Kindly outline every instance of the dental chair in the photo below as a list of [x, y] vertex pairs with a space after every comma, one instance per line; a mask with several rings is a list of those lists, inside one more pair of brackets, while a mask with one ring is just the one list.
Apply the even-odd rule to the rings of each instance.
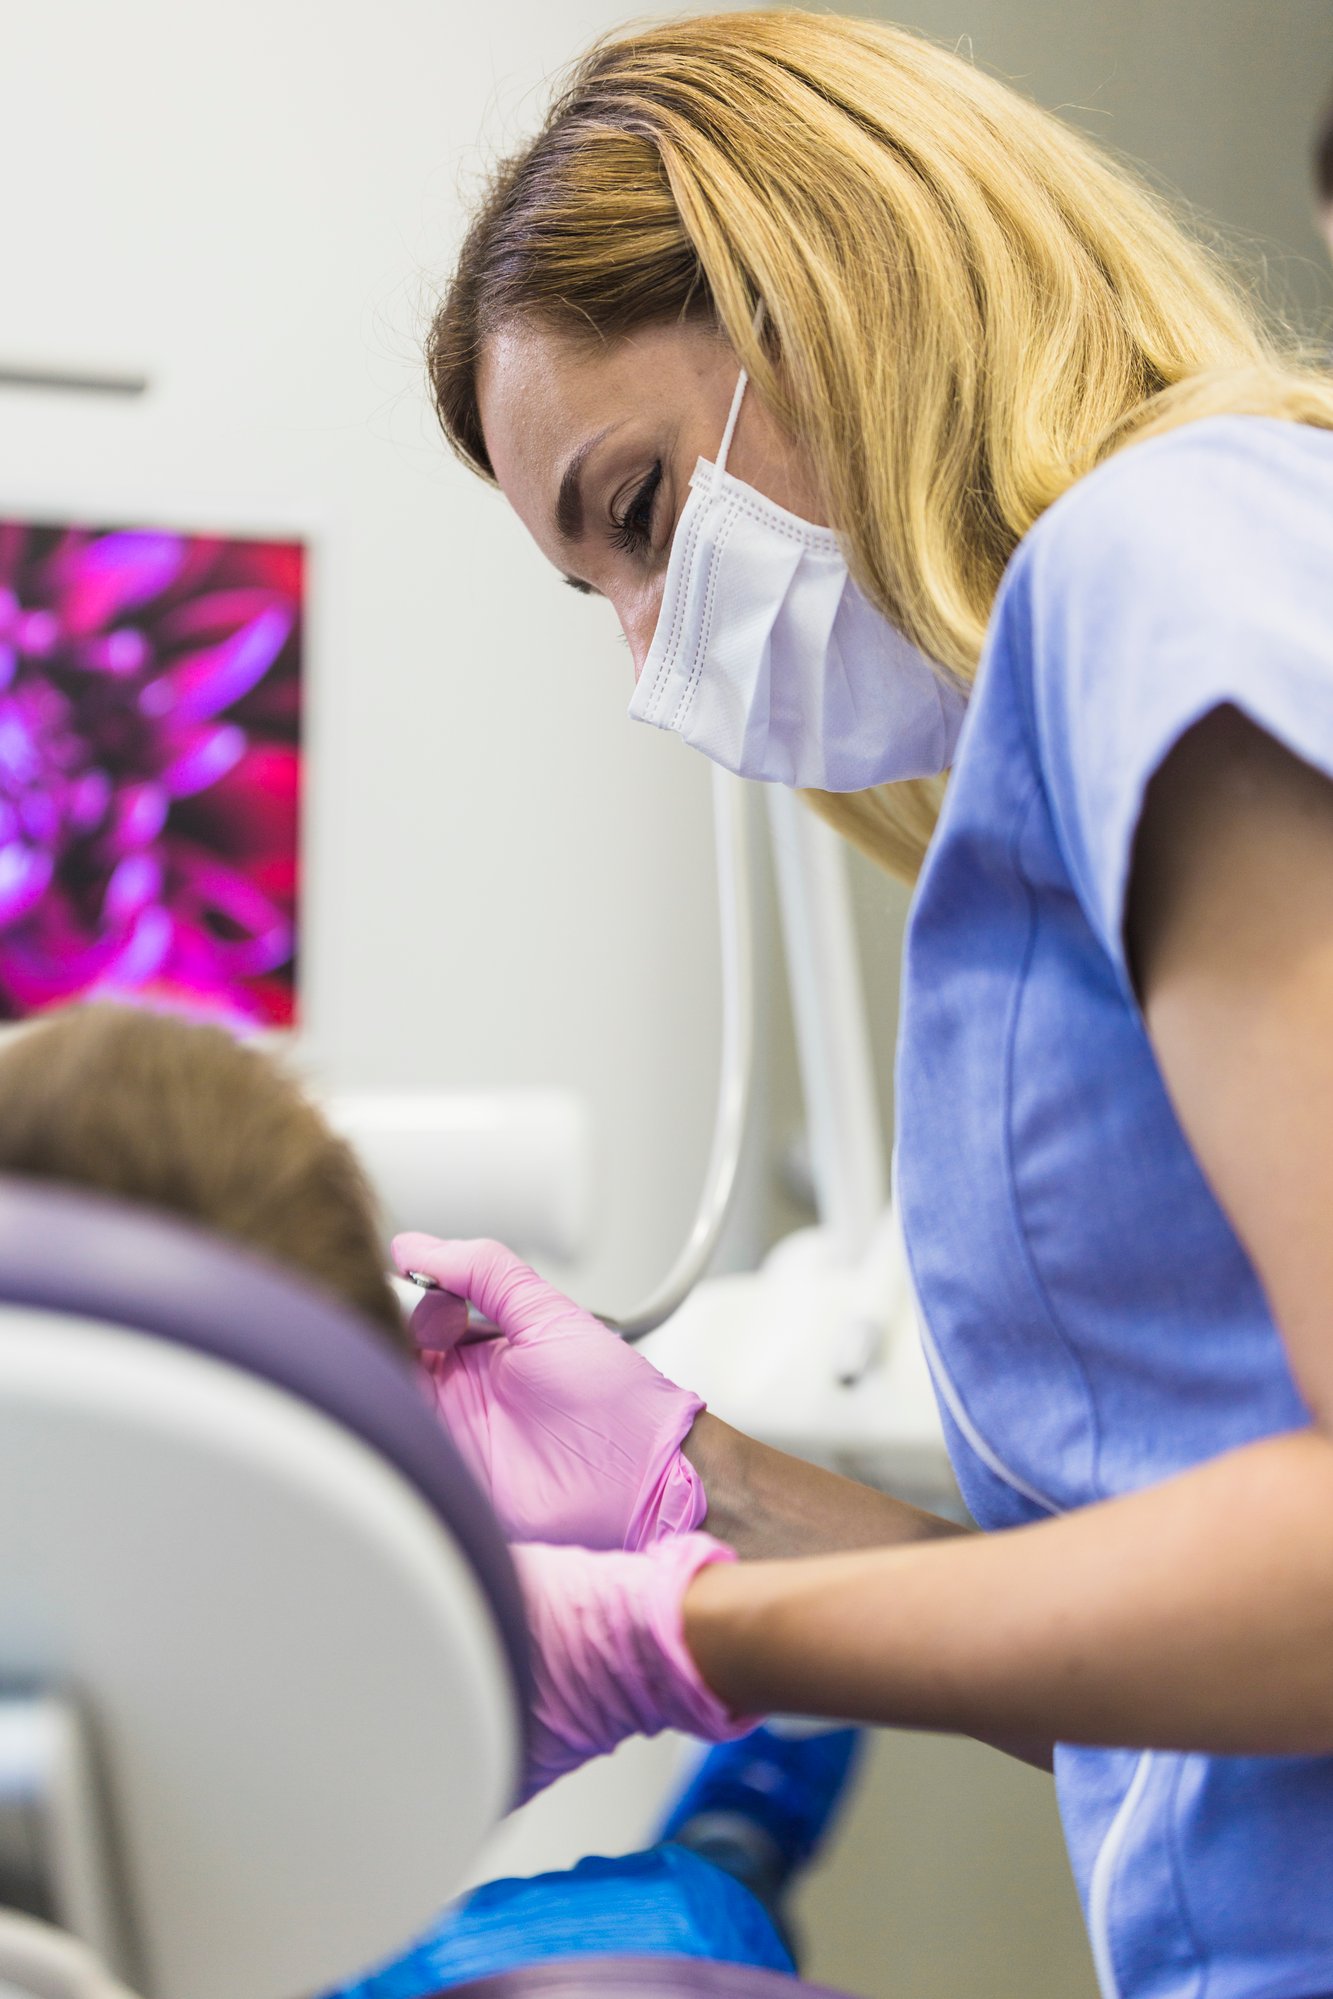
[[[303, 1999], [396, 1953], [435, 1916], [512, 1800], [521, 1768], [530, 1679], [522, 1601], [501, 1532], [405, 1369], [349, 1308], [224, 1240], [134, 1206], [44, 1183], [0, 1180], [0, 1999]], [[814, 1988], [740, 1968], [657, 1958], [546, 1964], [460, 1988], [483, 1999], [585, 1994], [783, 1999]]]

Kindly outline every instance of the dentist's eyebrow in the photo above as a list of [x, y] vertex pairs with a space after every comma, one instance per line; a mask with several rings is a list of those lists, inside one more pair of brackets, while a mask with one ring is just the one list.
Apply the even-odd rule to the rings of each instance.
[[560, 539], [567, 544], [578, 543], [584, 536], [584, 506], [581, 480], [583, 469], [590, 454], [619, 425], [611, 424], [591, 436], [576, 450], [566, 465], [561, 477], [555, 509], [555, 527]]

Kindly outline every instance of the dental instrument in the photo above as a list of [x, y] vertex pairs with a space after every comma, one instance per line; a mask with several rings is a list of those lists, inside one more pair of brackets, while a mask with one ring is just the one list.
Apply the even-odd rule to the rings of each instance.
[[[424, 1292], [434, 1294], [440, 1304], [469, 1313], [468, 1302], [455, 1293], [444, 1290], [436, 1279], [424, 1271], [409, 1269], [402, 1274], [408, 1282]], [[469, 1315], [466, 1330], [461, 1337], [445, 1342], [449, 1346], [471, 1345], [479, 1342], [503, 1337], [500, 1328], [488, 1321]], [[418, 1323], [422, 1318], [423, 1299], [412, 1316], [413, 1329], [418, 1332]], [[419, 1344], [430, 1346], [436, 1343], [428, 1339], [419, 1340]]]

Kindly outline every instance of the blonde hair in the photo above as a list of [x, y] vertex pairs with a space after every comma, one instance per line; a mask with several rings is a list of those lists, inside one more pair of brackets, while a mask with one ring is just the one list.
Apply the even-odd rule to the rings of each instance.
[[403, 1352], [411, 1351], [400, 1309], [386, 1277], [372, 1196], [356, 1159], [297, 1086], [269, 1057], [239, 1045], [221, 1028], [99, 1003], [65, 1010], [22, 1031], [0, 1053], [0, 1172], [84, 1186], [185, 1217], [286, 1263], [357, 1309]]
[[[611, 341], [648, 322], [706, 318], [728, 338], [772, 412], [806, 452], [829, 520], [839, 527], [854, 575], [878, 607], [928, 655], [970, 681], [1001, 575], [1021, 536], [1070, 485], [1124, 443], [1210, 413], [1259, 412], [1333, 428], [1333, 381], [1283, 350], [1239, 285], [1138, 179], [1060, 121], [959, 57], [901, 29], [835, 16], [768, 10], [680, 20], [598, 46], [579, 64], [535, 140], [500, 170], [471, 226], [428, 342], [430, 378], [444, 433], [474, 470], [493, 478], [477, 407], [477, 367], [487, 339], [522, 317]], [[821, 812], [883, 865], [910, 876], [920, 864], [938, 812], [940, 785], [931, 781], [848, 795], [806, 794]]]

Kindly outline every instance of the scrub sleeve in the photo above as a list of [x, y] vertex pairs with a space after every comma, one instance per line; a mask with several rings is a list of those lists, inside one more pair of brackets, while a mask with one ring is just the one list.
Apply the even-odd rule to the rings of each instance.
[[1127, 451], [1123, 472], [1153, 481], [1151, 512], [1125, 507], [1110, 466], [1045, 518], [1020, 560], [1014, 612], [1029, 617], [1036, 727], [1044, 783], [1074, 884], [1106, 952], [1124, 973], [1123, 922], [1134, 837], [1148, 784], [1178, 741], [1209, 712], [1230, 704], [1301, 759], [1333, 776], [1333, 435], [1268, 419], [1232, 417], [1210, 419]]

